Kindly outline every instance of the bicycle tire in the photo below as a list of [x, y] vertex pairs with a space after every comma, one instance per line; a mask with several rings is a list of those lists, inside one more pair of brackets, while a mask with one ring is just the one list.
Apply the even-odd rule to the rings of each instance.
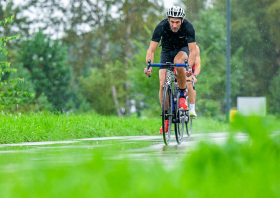
[[192, 132], [192, 123], [193, 119], [189, 117], [187, 122], [185, 122], [186, 130], [186, 134], [187, 132], [188, 137], [190, 137]]
[[175, 124], [175, 134], [176, 140], [178, 145], [180, 145], [183, 140], [184, 127], [185, 123], [185, 111], [180, 111], [179, 108], [179, 104], [180, 94], [178, 90], [177, 92], [176, 101], [177, 101], [175, 110], [176, 114], [176, 120], [177, 122]]
[[[164, 86], [163, 98], [162, 103], [162, 120], [163, 138], [164, 142], [167, 147], [170, 141], [171, 132], [172, 120], [172, 95], [170, 86]], [[168, 112], [166, 117], [165, 113], [165, 102], [167, 97], [166, 97], [168, 94], [168, 100], [169, 98], [168, 105]], [[168, 129], [166, 134], [165, 132], [165, 120], [169, 120], [169, 125]]]
[[[185, 123], [186, 133], [188, 137], [190, 137], [192, 132], [192, 124], [193, 118], [190, 117], [190, 114], [188, 110], [187, 112], [186, 119]], [[187, 102], [189, 108], [190, 103], [189, 105], [188, 95], [186, 99], [187, 99]]]

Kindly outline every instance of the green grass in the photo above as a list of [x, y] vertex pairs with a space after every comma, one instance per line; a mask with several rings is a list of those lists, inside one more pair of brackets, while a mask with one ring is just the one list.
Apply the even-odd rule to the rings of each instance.
[[[264, 118], [254, 117], [244, 118], [236, 116], [236, 122], [232, 125], [234, 129], [248, 134], [249, 140], [241, 143], [235, 142], [233, 137], [228, 140], [226, 144], [218, 146], [212, 143], [202, 143], [193, 151], [178, 160], [178, 156], [173, 152], [174, 157], [178, 162], [171, 167], [166, 164], [165, 160], [151, 158], [150, 160], [133, 160], [128, 157], [116, 160], [109, 159], [117, 153], [113, 154], [107, 150], [82, 150], [73, 149], [66, 152], [58, 150], [46, 152], [41, 151], [35, 155], [31, 153], [26, 153], [0, 154], [0, 197], [10, 198], [55, 197], [142, 197], [230, 197], [247, 197], [280, 197], [280, 136], [271, 137], [272, 132], [278, 124]], [[82, 153], [87, 155], [87, 160], [82, 158]], [[40, 155], [43, 159], [37, 160]], [[52, 161], [48, 160], [51, 155]], [[117, 149], [122, 154], [121, 149]], [[165, 153], [161, 153], [163, 158]]]
[[[158, 135], [158, 132], [161, 125], [161, 117], [159, 116], [153, 119], [122, 118], [112, 116], [108, 117], [95, 114], [68, 115], [56, 115], [49, 113], [43, 114], [13, 115], [0, 115], [0, 143], [32, 142], [39, 141], [67, 140], [81, 138], [116, 136], [152, 135]], [[204, 118], [202, 117], [195, 120], [193, 126], [194, 133], [217, 132], [215, 131], [222, 132], [229, 131], [229, 125], [214, 120], [210, 118]]]

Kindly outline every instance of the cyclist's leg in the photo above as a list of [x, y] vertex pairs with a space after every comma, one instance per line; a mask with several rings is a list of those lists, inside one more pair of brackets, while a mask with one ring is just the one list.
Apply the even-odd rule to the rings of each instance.
[[[177, 80], [179, 88], [180, 96], [179, 105], [179, 109], [183, 110], [187, 110], [188, 108], [187, 104], [186, 103], [186, 97], [185, 93], [186, 87], [186, 73], [185, 75], [186, 69], [183, 67], [176, 67], [177, 73]], [[184, 51], [185, 46], [184, 48], [180, 49], [178, 53], [177, 54], [174, 59], [174, 63], [185, 63], [185, 60], [188, 59], [188, 55], [186, 51]]]
[[[192, 76], [188, 77], [187, 78], [187, 85], [188, 91], [189, 105], [190, 117], [192, 118], [196, 118], [197, 116], [196, 112], [195, 111], [195, 106], [196, 94], [196, 90], [193, 89]], [[194, 69], [193, 72], [194, 74]]]
[[196, 91], [193, 89], [192, 76], [188, 77], [187, 78], [187, 87], [188, 91], [189, 103], [191, 104], [195, 104], [196, 96]]
[[[180, 89], [185, 89], [186, 87], [186, 76], [185, 71], [186, 71], [184, 67], [176, 67], [177, 73], [177, 79], [178, 85]], [[185, 63], [185, 60], [188, 59], [188, 56], [186, 52], [184, 51], [179, 51], [177, 55], [176, 55], [174, 59], [174, 63]]]

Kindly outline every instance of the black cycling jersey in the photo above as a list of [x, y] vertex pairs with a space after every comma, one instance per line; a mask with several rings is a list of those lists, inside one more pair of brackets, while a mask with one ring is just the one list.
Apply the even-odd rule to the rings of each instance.
[[172, 31], [170, 25], [168, 21], [168, 19], [165, 19], [159, 23], [155, 29], [151, 40], [155, 42], [160, 42], [161, 39], [161, 45], [163, 49], [170, 50], [181, 48], [189, 45], [187, 44], [190, 43], [196, 42], [195, 37], [195, 31], [193, 26], [188, 20], [184, 19], [183, 23], [181, 25], [180, 29], [176, 33]]

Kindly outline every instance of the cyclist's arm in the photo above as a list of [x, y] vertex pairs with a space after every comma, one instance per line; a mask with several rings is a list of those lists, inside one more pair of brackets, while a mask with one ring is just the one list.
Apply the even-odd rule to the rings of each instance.
[[196, 56], [196, 42], [192, 42], [194, 43], [190, 43], [188, 44], [189, 50], [190, 51], [189, 58], [188, 62], [191, 68], [192, 68], [195, 62]]
[[150, 46], [147, 52], [146, 59], [146, 64], [150, 58], [151, 62], [152, 64], [154, 59], [154, 54], [156, 50], [156, 47], [157, 49], [159, 43], [154, 41], [151, 41], [150, 44]]
[[[154, 54], [159, 43], [154, 41], [151, 41], [150, 44], [150, 46], [147, 52], [146, 58], [146, 62], [147, 64], [149, 59], [150, 59], [152, 64], [154, 59]], [[144, 69], [144, 73], [146, 76], [150, 76], [152, 71], [152, 67], [151, 66], [147, 72], [146, 70], [147, 68]]]
[[195, 70], [194, 75], [198, 76], [200, 72], [201, 68], [201, 63], [200, 54], [200, 50], [198, 46], [196, 46], [196, 53], [195, 66]]

